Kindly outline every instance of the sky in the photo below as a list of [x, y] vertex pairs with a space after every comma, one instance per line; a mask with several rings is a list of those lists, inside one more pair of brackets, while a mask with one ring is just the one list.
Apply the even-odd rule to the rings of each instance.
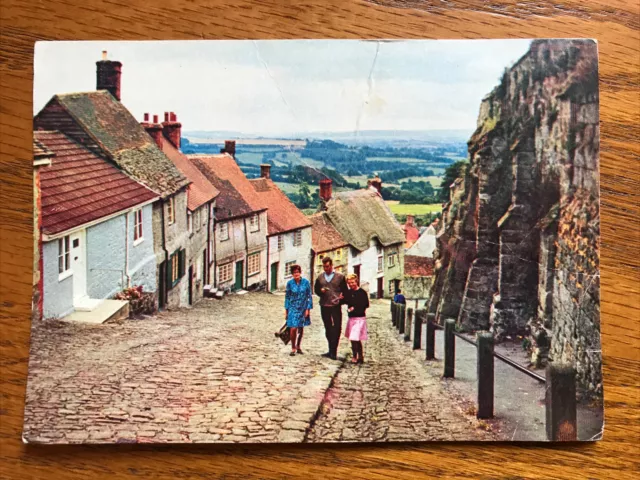
[[422, 40], [400, 41], [312, 40], [259, 41], [37, 42], [35, 51], [34, 80], [34, 114], [38, 112], [54, 94], [95, 90], [96, 64], [103, 50], [107, 50], [108, 59], [122, 61], [122, 103], [140, 120], [145, 112], [162, 116], [165, 111], [175, 111], [184, 131], [233, 131], [247, 134], [275, 136], [321, 132], [352, 132], [368, 130], [465, 130], [470, 133], [475, 129], [480, 102], [498, 83], [504, 69], [517, 61], [528, 49], [531, 40]]

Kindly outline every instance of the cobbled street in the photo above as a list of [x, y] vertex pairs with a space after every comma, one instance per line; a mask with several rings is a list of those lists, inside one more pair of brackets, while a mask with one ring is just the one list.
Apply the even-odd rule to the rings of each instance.
[[283, 296], [261, 293], [228, 296], [221, 300], [205, 299], [193, 308], [161, 313], [151, 318], [95, 326], [53, 322], [39, 323], [33, 328], [24, 435], [25, 441], [46, 443], [211, 442], [297, 442], [495, 439], [495, 435], [482, 429], [473, 416], [466, 415], [440, 384], [440, 379], [430, 374], [390, 326], [388, 301], [374, 301], [369, 312], [370, 340], [365, 343], [365, 365], [351, 366], [349, 341], [341, 340], [339, 362], [323, 358], [326, 342], [318, 305], [312, 312], [312, 325], [306, 329], [302, 347], [306, 354], [289, 357], [290, 349], [272, 334], [284, 323]]

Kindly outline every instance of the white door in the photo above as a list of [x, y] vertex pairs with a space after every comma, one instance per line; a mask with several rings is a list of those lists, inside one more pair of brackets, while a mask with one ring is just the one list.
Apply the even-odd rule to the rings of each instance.
[[70, 235], [71, 263], [73, 274], [73, 289], [74, 305], [87, 296], [86, 276], [86, 247], [85, 243], [86, 237], [86, 230], [82, 230]]

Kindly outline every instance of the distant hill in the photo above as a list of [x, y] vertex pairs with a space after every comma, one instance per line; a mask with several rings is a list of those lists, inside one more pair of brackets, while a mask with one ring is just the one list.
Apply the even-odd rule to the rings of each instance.
[[466, 143], [473, 132], [465, 130], [430, 130], [426, 131], [418, 130], [365, 130], [357, 133], [353, 132], [310, 132], [284, 133], [280, 135], [258, 135], [235, 131], [184, 131], [182, 135], [195, 143], [201, 143], [205, 142], [218, 143], [225, 139], [234, 140], [241, 140], [245, 144], [250, 144], [253, 139], [256, 143], [269, 144], [283, 143], [287, 145], [291, 141], [296, 141], [308, 139], [328, 139], [349, 145], [411, 146], [417, 147], [445, 143]]

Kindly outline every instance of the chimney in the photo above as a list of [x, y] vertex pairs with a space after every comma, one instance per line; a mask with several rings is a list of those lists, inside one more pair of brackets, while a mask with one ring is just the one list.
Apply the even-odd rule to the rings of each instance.
[[414, 215], [408, 214], [406, 218], [406, 226], [413, 226], [414, 224]]
[[269, 164], [261, 164], [260, 166], [261, 178], [271, 179], [270, 178], [270, 171], [271, 165]]
[[162, 127], [165, 137], [178, 149], [180, 149], [181, 137], [181, 123], [177, 122], [177, 117], [174, 112], [164, 112], [164, 122], [162, 123]]
[[145, 129], [149, 135], [153, 138], [158, 147], [158, 148], [162, 149], [163, 145], [163, 137], [162, 133], [163, 129], [162, 125], [158, 121], [158, 115], [153, 115], [153, 122], [149, 124], [149, 114], [145, 112], [144, 116], [144, 120], [141, 124]]
[[234, 140], [225, 140], [224, 152], [228, 153], [229, 154], [235, 158], [236, 152], [236, 141]]
[[319, 185], [320, 187], [319, 196], [322, 201], [327, 202], [331, 199], [332, 195], [332, 179], [324, 179], [319, 181]]
[[373, 178], [368, 180], [368, 185], [370, 188], [372, 187], [376, 189], [379, 195], [380, 194], [381, 196], [382, 180], [377, 176]]
[[107, 52], [106, 50], [102, 52], [102, 60], [96, 62], [97, 68], [97, 79], [96, 90], [106, 90], [110, 92], [116, 100], [121, 101], [121, 62], [115, 61], [111, 61], [107, 59]]

